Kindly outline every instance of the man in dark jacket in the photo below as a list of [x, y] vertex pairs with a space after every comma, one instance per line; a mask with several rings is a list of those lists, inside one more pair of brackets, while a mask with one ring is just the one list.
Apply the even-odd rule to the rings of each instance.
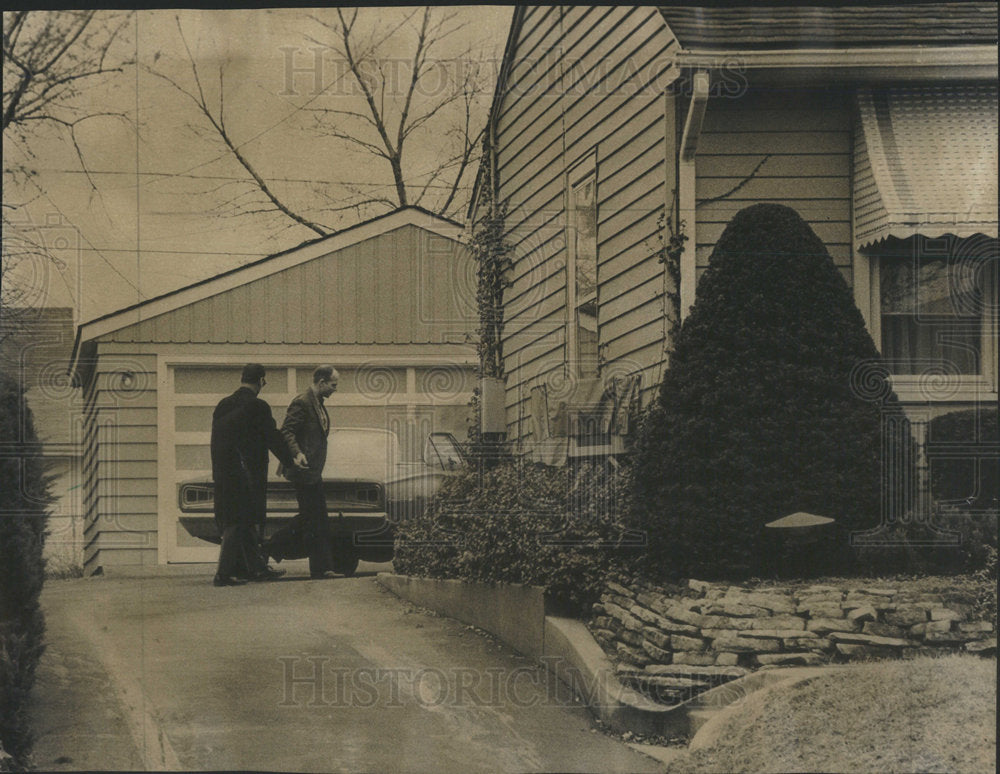
[[305, 456], [306, 466], [299, 469], [285, 465], [281, 471], [294, 484], [302, 523], [302, 535], [308, 549], [310, 574], [312, 578], [323, 578], [332, 568], [329, 521], [322, 476], [327, 454], [327, 438], [330, 428], [329, 416], [322, 401], [336, 390], [339, 374], [333, 366], [326, 365], [316, 368], [313, 374], [313, 382], [308, 390], [294, 398], [288, 408], [281, 431], [292, 454]]
[[243, 369], [240, 388], [217, 404], [213, 414], [211, 441], [212, 474], [215, 487], [214, 512], [216, 523], [221, 535], [221, 546], [214, 586], [240, 585], [239, 575], [258, 581], [279, 576], [284, 572], [270, 569], [260, 552], [257, 531], [263, 529], [266, 512], [268, 449], [286, 466], [305, 465], [304, 457], [295, 458], [277, 427], [268, 404], [258, 396], [265, 383], [265, 370], [261, 364], [248, 364]]

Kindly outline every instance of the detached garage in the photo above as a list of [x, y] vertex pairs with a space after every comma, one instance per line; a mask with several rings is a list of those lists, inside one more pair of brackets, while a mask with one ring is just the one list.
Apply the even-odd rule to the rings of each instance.
[[80, 325], [74, 347], [71, 372], [83, 390], [85, 424], [83, 460], [85, 570], [89, 575], [111, 566], [216, 560], [218, 547], [190, 537], [178, 523], [177, 484], [210, 472], [209, 442], [212, 411], [217, 401], [237, 388], [243, 364], [261, 361], [269, 371], [262, 396], [270, 403], [279, 426], [289, 401], [310, 384], [312, 369], [320, 363], [334, 363], [341, 375], [338, 392], [326, 400], [334, 427], [376, 427], [397, 432], [404, 461], [418, 459], [427, 433], [445, 431], [463, 439], [476, 370], [476, 268], [460, 239], [461, 226], [417, 208], [406, 208]]

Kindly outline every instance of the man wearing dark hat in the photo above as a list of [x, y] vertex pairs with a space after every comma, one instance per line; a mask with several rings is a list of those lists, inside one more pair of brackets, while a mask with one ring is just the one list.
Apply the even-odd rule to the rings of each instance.
[[216, 523], [221, 535], [221, 544], [217, 572], [213, 581], [215, 586], [241, 585], [246, 577], [252, 580], [266, 580], [285, 574], [267, 566], [266, 558], [260, 553], [257, 530], [263, 530], [266, 511], [268, 448], [287, 467], [306, 465], [304, 456], [294, 456], [278, 430], [269, 405], [257, 396], [266, 383], [264, 366], [253, 362], [243, 368], [240, 388], [217, 404], [213, 414], [211, 441], [212, 476], [215, 485], [214, 512]]

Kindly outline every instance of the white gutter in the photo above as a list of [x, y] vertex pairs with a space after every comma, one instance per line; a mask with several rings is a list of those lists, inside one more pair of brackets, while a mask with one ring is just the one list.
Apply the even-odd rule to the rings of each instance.
[[957, 46], [823, 49], [792, 49], [769, 51], [750, 50], [708, 51], [689, 50], [678, 52], [676, 61], [679, 67], [697, 70], [750, 70], [803, 76], [820, 73], [825, 80], [838, 77], [862, 79], [892, 79], [896, 81], [950, 79], [997, 80], [998, 50], [996, 45], [955, 45]]

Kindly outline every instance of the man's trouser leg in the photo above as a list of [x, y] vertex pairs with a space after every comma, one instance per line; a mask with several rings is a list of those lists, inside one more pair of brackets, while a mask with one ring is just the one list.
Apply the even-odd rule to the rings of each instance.
[[332, 562], [328, 513], [322, 482], [296, 485], [296, 493], [303, 524], [303, 537], [308, 550], [310, 575], [320, 575], [332, 568]]

